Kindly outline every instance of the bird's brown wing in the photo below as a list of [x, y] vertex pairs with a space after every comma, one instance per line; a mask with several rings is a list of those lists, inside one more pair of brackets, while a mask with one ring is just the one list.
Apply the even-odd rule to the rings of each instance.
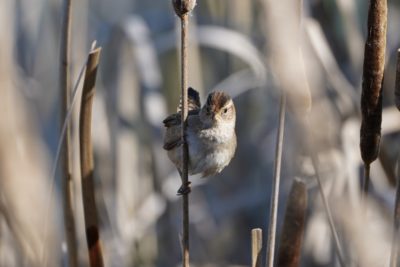
[[[164, 119], [163, 122], [164, 126], [167, 128], [164, 139], [164, 144], [163, 148], [166, 150], [171, 150], [181, 145], [182, 144], [181, 131], [181, 122], [180, 105], [177, 113], [173, 114]], [[194, 88], [188, 87], [188, 115], [189, 127], [192, 127], [191, 124], [192, 119], [198, 115], [200, 111], [200, 101], [199, 94]]]
[[163, 146], [164, 149], [168, 151], [174, 149], [174, 148], [180, 146], [182, 144], [182, 140], [180, 137], [179, 139], [175, 139], [168, 142], [165, 142]]
[[180, 114], [173, 114], [164, 120], [164, 125], [167, 127], [164, 138], [164, 143], [163, 148], [166, 150], [171, 150], [181, 145], [182, 144], [181, 133]]
[[[164, 126], [168, 128], [174, 126], [180, 125], [181, 123], [181, 114], [179, 113], [175, 113], [168, 116], [168, 117], [163, 120], [163, 122]], [[188, 114], [189, 118], [190, 117], [198, 115], [200, 110], [190, 110]]]
[[[175, 113], [167, 117], [163, 122], [166, 128], [167, 128], [165, 133], [164, 140], [164, 144], [163, 148], [166, 150], [171, 150], [178, 146], [182, 145], [181, 134], [181, 117], [179, 113]], [[199, 121], [199, 110], [193, 110], [189, 111], [188, 120], [188, 125], [193, 131], [197, 131], [201, 125]]]
[[163, 121], [164, 126], [168, 128], [173, 126], [180, 125], [181, 123], [181, 115], [179, 113], [175, 113], [175, 114], [170, 115], [166, 118]]

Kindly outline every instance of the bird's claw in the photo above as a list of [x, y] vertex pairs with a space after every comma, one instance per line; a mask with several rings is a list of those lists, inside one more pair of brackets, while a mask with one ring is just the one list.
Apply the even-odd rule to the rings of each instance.
[[184, 195], [188, 195], [191, 191], [191, 183], [189, 180], [187, 183], [180, 185], [182, 186], [178, 189], [177, 194], [179, 196]]

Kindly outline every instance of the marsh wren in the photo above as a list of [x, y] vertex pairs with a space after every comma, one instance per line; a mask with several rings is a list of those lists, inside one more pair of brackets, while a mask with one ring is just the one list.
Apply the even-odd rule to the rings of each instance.
[[[186, 139], [188, 145], [189, 155], [189, 163], [188, 170], [190, 175], [201, 173], [202, 177], [210, 176], [221, 172], [229, 163], [233, 157], [236, 149], [237, 144], [235, 131], [236, 113], [234, 104], [230, 96], [223, 92], [212, 92], [208, 95], [207, 100], [203, 107], [201, 108], [199, 93], [192, 88], [188, 88], [188, 109], [189, 111], [187, 120]], [[181, 175], [182, 157], [181, 115], [178, 108], [178, 112], [167, 117], [163, 122], [166, 128], [163, 148], [168, 151], [169, 158], [175, 165]], [[189, 184], [182, 185], [177, 194], [186, 194], [190, 192]]]

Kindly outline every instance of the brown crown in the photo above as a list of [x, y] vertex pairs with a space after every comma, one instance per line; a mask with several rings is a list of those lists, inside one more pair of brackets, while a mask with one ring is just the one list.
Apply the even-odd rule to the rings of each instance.
[[213, 108], [216, 112], [217, 111], [224, 107], [231, 99], [231, 97], [227, 94], [226, 93], [217, 91], [218, 92], [213, 92], [209, 94], [206, 104], [209, 106], [213, 106]]

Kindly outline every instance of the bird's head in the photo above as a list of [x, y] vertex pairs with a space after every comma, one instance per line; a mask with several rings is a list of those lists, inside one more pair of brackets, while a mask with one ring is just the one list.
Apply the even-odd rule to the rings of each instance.
[[236, 117], [236, 113], [234, 104], [232, 98], [227, 94], [223, 92], [217, 91], [209, 94], [206, 102], [201, 110], [200, 114], [200, 118], [203, 123], [208, 127], [220, 126], [231, 127], [235, 126]]

